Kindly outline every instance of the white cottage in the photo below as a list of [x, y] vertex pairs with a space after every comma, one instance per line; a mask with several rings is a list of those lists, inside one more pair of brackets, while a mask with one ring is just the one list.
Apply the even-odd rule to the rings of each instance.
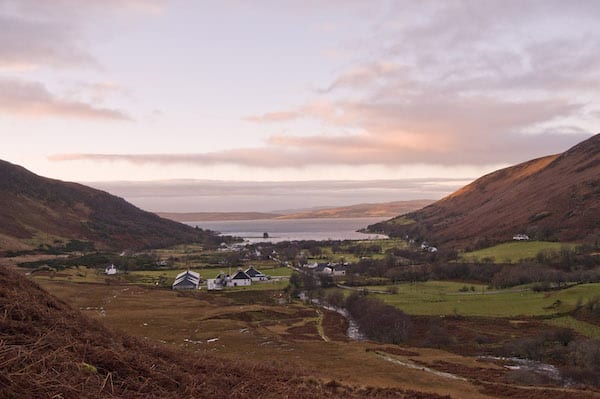
[[232, 278], [231, 276], [230, 286], [236, 287], [237, 286], [250, 286], [252, 282], [252, 281], [251, 277], [242, 270], [239, 270]]
[[245, 272], [245, 274], [249, 276], [253, 282], [265, 281], [268, 280], [268, 276], [265, 275], [261, 272], [257, 270], [252, 266], [250, 266]]
[[118, 273], [118, 269], [117, 268], [113, 263], [105, 268], [105, 274], [108, 275], [114, 275]]

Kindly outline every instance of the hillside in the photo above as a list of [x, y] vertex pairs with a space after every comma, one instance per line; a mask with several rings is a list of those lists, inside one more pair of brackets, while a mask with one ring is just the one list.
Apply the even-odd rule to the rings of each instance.
[[165, 212], [156, 212], [159, 216], [180, 222], [205, 221], [246, 220], [277, 219], [283, 220], [294, 219], [345, 218], [378, 217], [390, 217], [402, 213], [410, 212], [421, 208], [432, 203], [432, 200], [411, 200], [409, 201], [399, 201], [384, 203], [366, 204], [362, 204], [339, 207], [328, 207], [315, 210], [295, 211], [286, 212], [286, 214], [254, 212], [197, 212], [187, 213]]
[[418, 211], [405, 214], [385, 222], [369, 226], [370, 231], [383, 232], [396, 236], [407, 235], [418, 240], [428, 240], [438, 245], [461, 248], [485, 246], [496, 242], [509, 241], [514, 234], [526, 232], [531, 238], [566, 241], [581, 240], [595, 234], [600, 234], [600, 135], [598, 134], [563, 153], [532, 160], [485, 175], [450, 195]]
[[319, 218], [349, 218], [372, 217], [387, 217], [401, 213], [410, 212], [421, 208], [432, 203], [432, 200], [412, 200], [410, 201], [398, 201], [386, 203], [368, 204], [361, 204], [342, 207], [329, 208], [312, 211], [299, 212], [281, 216], [276, 219], [296, 219]]
[[79, 184], [55, 180], [39, 176], [19, 166], [0, 160], [0, 250], [36, 248], [40, 244], [53, 244], [56, 240], [67, 241], [73, 239], [93, 241], [98, 248], [108, 248], [119, 249], [163, 246], [202, 239], [208, 233], [197, 230], [185, 225], [161, 218], [153, 213], [146, 212], [111, 194]]
[[156, 214], [161, 217], [180, 222], [216, 221], [241, 220], [253, 220], [272, 219], [280, 216], [280, 214], [256, 212], [157, 212]]
[[0, 266], [0, 307], [3, 315], [0, 319], [0, 397], [8, 399], [27, 398], [141, 398], [147, 399], [194, 398], [350, 398], [396, 398], [413, 399], [442, 398], [437, 395], [390, 389], [349, 388], [334, 382], [324, 384], [316, 379], [285, 369], [242, 361], [227, 360], [193, 351], [185, 352], [181, 349], [173, 349], [109, 330], [99, 322], [86, 317], [63, 302], [53, 297], [20, 274]]

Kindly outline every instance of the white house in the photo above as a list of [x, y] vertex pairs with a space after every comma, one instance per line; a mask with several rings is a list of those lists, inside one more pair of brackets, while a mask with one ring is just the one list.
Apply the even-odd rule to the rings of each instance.
[[188, 270], [177, 275], [171, 289], [177, 290], [192, 289], [198, 289], [200, 281], [200, 274], [195, 272]]
[[528, 240], [530, 239], [528, 235], [524, 234], [517, 234], [513, 236], [513, 240], [521, 241], [524, 240]]
[[245, 272], [245, 274], [249, 276], [253, 282], [264, 281], [268, 280], [268, 276], [265, 275], [261, 272], [257, 270], [252, 266], [250, 266]]
[[320, 263], [316, 268], [312, 269], [314, 274], [319, 274], [330, 275], [334, 272], [333, 271], [334, 266], [332, 264]]
[[346, 274], [346, 266], [344, 265], [337, 265], [339, 266], [335, 266], [332, 273], [335, 277], [345, 276]]
[[438, 250], [436, 247], [432, 246], [430, 246], [427, 242], [423, 242], [420, 247], [421, 249], [421, 250], [432, 253], [437, 252]]
[[216, 278], [207, 280], [207, 290], [221, 290], [227, 287], [250, 286], [252, 282], [252, 278], [250, 276], [240, 269], [235, 275], [231, 276], [228, 274], [223, 273], [219, 273]]
[[108, 275], [114, 275], [118, 273], [118, 270], [114, 264], [111, 264], [105, 268], [105, 274]]
[[215, 279], [208, 279], [207, 282], [207, 289], [210, 290], [221, 290], [223, 289], [223, 285]]
[[229, 274], [221, 273], [220, 273], [213, 279], [208, 279], [207, 282], [207, 289], [210, 290], [221, 290], [225, 287], [227, 287], [229, 282], [230, 282], [231, 278]]
[[239, 270], [232, 278], [231, 276], [230, 286], [236, 287], [237, 286], [250, 286], [252, 282], [252, 281], [251, 277], [242, 270]]

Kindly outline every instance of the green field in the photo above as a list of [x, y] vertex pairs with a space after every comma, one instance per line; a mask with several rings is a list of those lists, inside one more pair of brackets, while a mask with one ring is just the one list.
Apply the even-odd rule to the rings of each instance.
[[[158, 277], [161, 275], [165, 275], [169, 278], [174, 279], [177, 274], [185, 270], [186, 269], [180, 268], [182, 269], [148, 270], [132, 271], [128, 274], [136, 276], [136, 275], [152, 277]], [[234, 274], [239, 269], [226, 267], [220, 268], [192, 268], [190, 270], [198, 272], [203, 279], [213, 278], [221, 272]], [[290, 276], [293, 270], [290, 268], [284, 267], [280, 267], [272, 269], [263, 269], [258, 267], [254, 267], [258, 270], [269, 276]]]
[[600, 338], [600, 326], [589, 323], [576, 319], [571, 316], [562, 316], [546, 321], [550, 325], [572, 329], [585, 336], [593, 338]]
[[[420, 315], [453, 315], [495, 317], [541, 316], [550, 316], [573, 310], [579, 300], [585, 302], [590, 298], [600, 295], [600, 283], [582, 284], [558, 291], [546, 292], [535, 292], [523, 287], [519, 287], [503, 290], [488, 290], [484, 285], [441, 281], [431, 281], [422, 283], [410, 284], [401, 284], [390, 286], [373, 286], [365, 288], [376, 291], [385, 291], [390, 287], [397, 289], [397, 293], [391, 294], [372, 294], [378, 298], [397, 307], [409, 314]], [[465, 286], [474, 287], [475, 291], [462, 292], [458, 291]]]
[[[60, 281], [67, 281], [75, 283], [124, 283], [145, 285], [149, 285], [153, 286], [159, 284], [163, 286], [170, 286], [177, 275], [186, 269], [179, 269], [136, 271], [119, 274], [115, 276], [106, 276], [101, 269], [95, 269], [84, 267], [78, 268], [70, 268], [53, 273], [47, 271], [33, 274], [32, 276], [37, 279]], [[286, 277], [290, 276], [293, 270], [285, 267], [280, 267], [273, 269], [259, 269], [269, 276], [271, 276], [275, 278], [266, 282], [256, 283], [248, 287], [238, 287], [231, 290], [282, 290], [288, 283]], [[227, 268], [222, 269], [210, 268], [191, 268], [191, 270], [200, 273], [201, 278], [205, 280], [210, 278], [214, 278], [220, 271], [229, 272]], [[235, 273], [237, 269], [232, 268], [231, 272]]]
[[479, 261], [486, 258], [491, 259], [498, 263], [513, 263], [521, 260], [533, 258], [541, 251], [559, 251], [564, 247], [572, 248], [574, 244], [554, 242], [538, 241], [511, 241], [487, 248], [461, 254], [461, 259], [465, 261]]
[[398, 248], [407, 248], [408, 246], [407, 241], [396, 239], [378, 239], [376, 240], [367, 240], [355, 241], [350, 244], [344, 244], [334, 253], [332, 246], [321, 246], [322, 251], [321, 255], [307, 258], [308, 263], [315, 262], [319, 263], [326, 262], [346, 262], [355, 263], [359, 261], [363, 255], [361, 254], [350, 252], [349, 247], [352, 246], [361, 246], [365, 248], [371, 247], [375, 245], [381, 247], [381, 251], [377, 253], [369, 253], [364, 256], [374, 259], [384, 259], [386, 250]]

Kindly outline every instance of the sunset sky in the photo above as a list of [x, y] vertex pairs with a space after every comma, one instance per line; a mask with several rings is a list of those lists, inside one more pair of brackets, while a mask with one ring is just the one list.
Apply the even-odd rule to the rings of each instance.
[[[600, 1], [511, 0], [437, 1], [279, 0], [275, 1], [93, 0], [0, 0], [0, 158], [23, 166], [46, 177], [93, 183], [151, 210], [266, 210], [310, 206], [440, 197], [470, 180], [503, 166], [562, 151], [600, 130]], [[321, 194], [295, 203], [275, 198], [261, 200], [259, 195], [273, 189], [273, 182], [304, 181], [297, 192]], [[182, 195], [184, 185], [194, 195], [161, 204], [156, 198]], [[338, 197], [332, 193], [350, 179], [353, 183]], [[228, 190], [233, 186], [246, 188], [238, 198]], [[295, 187], [288, 185], [281, 189], [290, 197]], [[231, 203], [218, 199], [229, 191]], [[335, 179], [335, 185], [315, 182]]]

